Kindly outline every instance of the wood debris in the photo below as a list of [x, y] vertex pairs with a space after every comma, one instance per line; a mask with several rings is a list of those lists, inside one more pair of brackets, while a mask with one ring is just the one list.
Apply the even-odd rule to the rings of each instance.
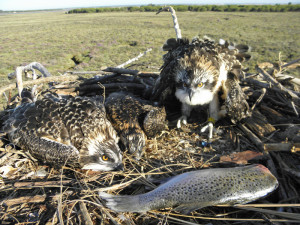
[[[174, 121], [180, 116], [180, 107], [168, 112], [169, 130], [164, 131], [160, 136], [147, 140], [144, 156], [138, 161], [124, 152], [124, 160], [125, 170], [121, 172], [92, 172], [65, 167], [60, 171], [44, 166], [33, 160], [16, 146], [11, 146], [5, 134], [1, 135], [0, 148], [0, 180], [1, 218], [2, 224], [20, 223], [37, 224], [56, 224], [60, 223], [77, 224], [157, 224], [161, 223], [178, 224], [196, 224], [200, 223], [221, 224], [237, 221], [241, 224], [248, 224], [251, 219], [255, 224], [300, 222], [299, 213], [299, 203], [300, 189], [295, 187], [300, 186], [300, 160], [299, 155], [300, 131], [300, 100], [299, 85], [295, 79], [283, 74], [285, 70], [278, 70], [276, 74], [270, 75], [265, 69], [258, 67], [257, 73], [249, 74], [241, 81], [241, 85], [248, 98], [253, 116], [235, 125], [231, 123], [229, 118], [218, 121], [216, 125], [219, 131], [211, 143], [207, 142], [206, 136], [199, 131], [205, 122], [195, 115], [189, 120], [189, 124], [181, 129], [177, 129]], [[119, 214], [105, 208], [98, 196], [98, 191], [107, 191], [114, 194], [139, 194], [151, 190], [170, 177], [188, 171], [210, 167], [231, 167], [233, 163], [261, 163], [267, 166], [278, 179], [280, 183], [278, 190], [264, 199], [256, 201], [251, 207], [210, 207], [198, 210], [190, 215], [183, 215], [165, 210], [157, 211], [151, 211], [145, 214], [124, 213]], [[120, 68], [107, 68], [100, 71], [69, 71], [64, 75], [56, 77], [46, 77], [30, 81], [22, 82], [24, 87], [37, 84], [49, 84], [48, 88], [39, 90], [38, 97], [50, 92], [62, 95], [85, 96], [102, 95], [106, 97], [111, 93], [117, 91], [127, 91], [145, 99], [149, 99], [153, 85], [158, 76], [159, 70], [152, 73]], [[20, 96], [8, 97], [7, 108], [0, 113], [1, 117], [9, 110], [20, 104]], [[0, 89], [1, 93], [11, 90], [13, 85]], [[42, 176], [33, 176], [34, 172], [43, 171]], [[80, 77], [86, 74], [94, 75], [89, 78]], [[206, 110], [201, 109], [200, 113], [205, 114]], [[269, 207], [268, 211], [261, 207]]]

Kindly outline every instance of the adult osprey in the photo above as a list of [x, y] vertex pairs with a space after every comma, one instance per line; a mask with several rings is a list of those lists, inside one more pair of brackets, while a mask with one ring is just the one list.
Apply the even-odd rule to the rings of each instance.
[[22, 104], [14, 109], [8, 114], [2, 130], [7, 133], [11, 142], [29, 153], [38, 160], [56, 167], [60, 167], [66, 164], [84, 169], [107, 171], [122, 168], [122, 157], [121, 152], [117, 144], [118, 140], [117, 134], [111, 124], [107, 119], [104, 105], [94, 99], [79, 97], [72, 97], [65, 99], [59, 98], [53, 95], [48, 95], [42, 99], [35, 102], [27, 102]]
[[[163, 50], [169, 51], [163, 57], [164, 63], [161, 69], [161, 73], [154, 86], [152, 99], [159, 99], [160, 103], [165, 104], [169, 96], [175, 95], [182, 104], [182, 115], [178, 120], [177, 127], [180, 128], [182, 123], [186, 124], [192, 109], [196, 106], [209, 104], [209, 118], [208, 120], [211, 125], [220, 118], [226, 115], [229, 116], [234, 123], [249, 115], [249, 107], [244, 93], [239, 85], [239, 75], [243, 74], [241, 62], [249, 59], [251, 56], [245, 53], [250, 49], [245, 45], [231, 45], [223, 40], [218, 44], [208, 38], [201, 39], [195, 38], [190, 42], [186, 39], [170, 39], [164, 44]], [[221, 98], [224, 103], [220, 108], [219, 97], [221, 92]], [[209, 137], [212, 138], [212, 126], [211, 126]]]

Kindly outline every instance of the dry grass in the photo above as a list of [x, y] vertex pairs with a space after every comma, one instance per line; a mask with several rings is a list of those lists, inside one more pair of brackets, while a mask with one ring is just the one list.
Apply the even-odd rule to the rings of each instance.
[[[174, 127], [175, 121], [169, 120], [169, 128], [156, 138], [147, 140], [144, 156], [138, 161], [125, 152], [123, 162], [126, 169], [122, 172], [94, 172], [65, 167], [60, 171], [39, 164], [26, 153], [9, 144], [7, 138], [3, 133], [0, 156], [0, 169], [8, 169], [8, 173], [2, 171], [1, 179], [0, 196], [2, 204], [0, 215], [3, 224], [59, 224], [156, 224], [193, 224], [210, 223], [215, 225], [224, 224], [250, 224], [248, 223], [263, 224], [280, 222], [293, 223], [299, 223], [299, 192], [296, 188], [299, 183], [299, 172], [297, 168], [300, 164], [299, 157], [299, 152], [293, 153], [289, 151], [264, 153], [253, 159], [243, 158], [246, 163], [260, 163], [266, 165], [279, 180], [280, 186], [273, 194], [246, 207], [242, 206], [230, 207], [208, 207], [196, 211], [188, 215], [182, 215], [169, 209], [161, 210], [154, 210], [144, 214], [132, 213], [116, 213], [104, 207], [102, 202], [98, 195], [99, 190], [115, 194], [141, 194], [153, 189], [170, 177], [184, 172], [211, 167], [227, 167], [235, 166], [235, 161], [231, 160], [226, 162], [220, 157], [226, 155], [233, 159], [232, 153], [249, 150], [260, 152], [259, 148], [235, 125], [230, 124], [226, 119], [217, 124], [220, 131], [209, 146], [205, 146], [206, 134], [199, 133], [203, 124], [199, 123], [199, 118], [192, 118], [187, 126], [180, 130]], [[263, 125], [255, 134], [259, 136], [263, 143], [270, 143], [297, 140], [297, 135], [289, 134], [291, 128], [300, 124], [299, 118], [293, 116], [292, 108], [282, 107], [281, 101], [287, 96], [283, 93], [279, 99], [271, 87], [267, 91], [261, 104], [255, 108], [264, 113], [262, 105], [271, 107], [278, 112], [285, 113], [288, 120], [276, 125], [276, 131], [261, 138], [259, 134], [264, 129]], [[251, 107], [258, 97], [253, 98], [252, 93], [260, 90], [248, 80], [242, 87], [248, 88], [249, 102]], [[92, 85], [98, 81], [92, 78], [78, 81], [69, 85], [79, 87], [83, 83]], [[254, 133], [256, 120], [252, 120], [244, 123]], [[171, 118], [178, 118], [179, 112], [168, 112]], [[269, 102], [271, 98], [278, 102], [276, 106], [270, 106]], [[57, 85], [57, 90], [61, 90], [65, 85]], [[299, 102], [296, 102], [296, 110], [299, 110]], [[269, 120], [273, 118], [271, 114], [266, 116]], [[246, 79], [253, 79], [253, 74]], [[106, 90], [105, 94], [108, 94], [110, 90]], [[203, 113], [202, 118], [206, 117]], [[56, 90], [55, 86], [52, 91]]]
[[[0, 73], [3, 85], [7, 83], [6, 76], [21, 64], [38, 61], [48, 68], [54, 76], [71, 68], [82, 70], [98, 70], [102, 67], [118, 65], [137, 55], [150, 47], [154, 48], [152, 53], [140, 60], [136, 68], [140, 70], [155, 70], [160, 67], [162, 63], [161, 58], [163, 53], [160, 48], [168, 38], [175, 37], [171, 16], [167, 13], [156, 14], [151, 12], [115, 13], [81, 14], [65, 14], [61, 12], [46, 12], [42, 13], [33, 13], [0, 15], [0, 30], [1, 34], [0, 41]], [[184, 37], [192, 38], [197, 35], [208, 35], [217, 40], [221, 38], [230, 40], [239, 43], [245, 43], [252, 46], [253, 58], [251, 66], [259, 62], [267, 61], [276, 62], [281, 51], [282, 61], [289, 61], [299, 58], [299, 13], [295, 12], [285, 13], [256, 13], [195, 12], [178, 12], [178, 19]], [[77, 66], [72, 59], [74, 56], [82, 61]]]
[[[0, 197], [1, 201], [0, 220], [4, 224], [181, 224], [264, 224], [280, 222], [285, 223], [299, 223], [299, 190], [295, 187], [299, 186], [299, 153], [283, 152], [263, 152], [262, 158], [248, 159], [248, 163], [261, 163], [270, 168], [280, 182], [279, 189], [266, 198], [255, 202], [254, 208], [234, 207], [209, 207], [198, 210], [189, 215], [182, 215], [168, 209], [149, 212], [145, 214], [131, 213], [116, 213], [104, 207], [98, 196], [99, 190], [117, 194], [139, 194], [153, 189], [169, 177], [188, 171], [210, 167], [224, 167], [233, 166], [234, 162], [221, 162], [220, 157], [235, 152], [242, 152], [246, 150], [259, 151], [257, 146], [236, 126], [225, 120], [217, 124], [220, 131], [210, 146], [204, 146], [207, 135], [199, 133], [202, 126], [198, 119], [190, 120], [189, 125], [182, 130], [178, 130], [171, 119], [169, 129], [156, 138], [147, 141], [143, 158], [139, 162], [124, 152], [125, 171], [121, 172], [92, 172], [66, 167], [59, 171], [38, 163], [27, 154], [10, 144], [4, 133], [1, 137], [0, 167], [7, 170], [1, 172], [0, 187]], [[153, 52], [142, 59], [133, 67], [156, 72], [161, 64], [160, 58], [162, 54], [160, 47], [167, 38], [174, 36], [170, 15], [164, 14], [157, 16], [151, 13], [118, 13], [67, 15], [60, 13], [30, 14], [1, 16], [0, 29], [5, 30], [6, 35], [1, 37], [1, 41], [6, 44], [1, 47], [0, 62], [2, 78], [14, 70], [17, 65], [34, 61], [42, 62], [54, 75], [72, 68], [76, 70], [98, 70], [103, 66], [115, 66], [126, 61], [149, 47], [153, 47]], [[264, 57], [262, 61], [275, 61], [281, 48], [286, 52], [283, 60], [295, 59], [299, 42], [294, 31], [298, 29], [298, 13], [187, 13], [177, 13], [184, 36], [192, 37], [198, 34], [207, 34], [215, 38], [224, 37], [239, 42], [245, 42], [253, 46], [254, 56], [258, 59]], [[263, 143], [291, 141], [296, 137], [288, 132], [295, 126], [299, 126], [299, 117], [296, 117], [287, 94], [274, 91], [271, 84], [262, 103], [255, 108], [263, 113], [276, 130], [269, 135], [259, 137]], [[261, 89], [250, 83], [251, 77], [256, 77], [253, 73], [243, 84], [252, 107]], [[280, 122], [265, 110], [269, 107], [286, 119]], [[91, 57], [89, 61], [75, 65], [71, 58], [75, 55], [87, 61], [87, 52]], [[172, 118], [178, 118], [178, 112], [169, 112]], [[71, 84], [76, 88], [83, 80]], [[262, 210], [265, 206], [270, 207], [270, 211]], [[296, 110], [299, 110], [299, 102], [296, 102]], [[205, 112], [201, 121], [206, 119]], [[286, 57], [289, 52], [294, 55]], [[283, 47], [277, 43], [283, 43]]]

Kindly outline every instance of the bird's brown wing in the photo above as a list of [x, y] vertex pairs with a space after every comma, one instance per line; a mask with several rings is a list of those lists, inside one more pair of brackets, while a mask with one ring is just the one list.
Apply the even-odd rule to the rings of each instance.
[[179, 63], [179, 59], [184, 56], [189, 47], [189, 41], [186, 39], [176, 39], [172, 38], [167, 40], [163, 47], [163, 50], [168, 51], [163, 57], [164, 63], [161, 68], [160, 75], [156, 82], [152, 92], [151, 100], [159, 101], [162, 105], [167, 101], [168, 97], [173, 96], [176, 83], [175, 82], [175, 78], [174, 76], [176, 68]]
[[251, 55], [249, 53], [251, 49], [251, 47], [245, 44], [238, 44], [236, 45], [231, 43], [231, 45], [227, 40], [225, 43], [221, 45], [221, 44], [216, 45], [216, 48], [218, 53], [222, 59], [223, 60], [224, 60], [227, 65], [227, 69], [229, 70], [236, 69], [243, 69], [242, 64], [242, 63], [251, 59]]
[[243, 91], [239, 84], [239, 82], [235, 74], [231, 72], [229, 72], [227, 76], [227, 80], [225, 82], [223, 86], [224, 97], [227, 114], [230, 118], [233, 123], [235, 123], [251, 115], [248, 103], [246, 99], [246, 96]]
[[161, 108], [157, 107], [153, 107], [147, 114], [143, 122], [143, 125], [145, 133], [148, 137], [154, 137], [158, 134], [165, 130], [167, 126], [166, 121], [166, 112], [164, 107]]
[[125, 149], [131, 154], [135, 153], [139, 159], [139, 157], [145, 144], [146, 137], [139, 123], [139, 116], [143, 113], [142, 104], [139, 99], [134, 97], [127, 93], [121, 92], [117, 92], [110, 95], [106, 100], [105, 106], [106, 106], [108, 116], [112, 124], [117, 131], [120, 137], [120, 139]]
[[34, 157], [41, 160], [46, 163], [62, 165], [68, 158], [68, 164], [75, 164], [78, 162], [79, 154], [85, 141], [90, 139], [97, 138], [100, 132], [108, 138], [110, 138], [111, 131], [105, 117], [105, 109], [103, 105], [97, 105], [92, 101], [86, 98], [77, 97], [66, 99], [58, 99], [52, 96], [48, 96], [33, 103], [26, 103], [17, 108], [10, 116], [4, 128], [9, 134], [11, 141], [15, 144], [19, 146], [24, 150], [28, 150]]
[[114, 93], [113, 95], [109, 96], [106, 100], [105, 106], [107, 111], [107, 113], [113, 126], [117, 131], [119, 133], [130, 128], [136, 128], [140, 129], [139, 122], [138, 124], [138, 119], [139, 115], [143, 112], [142, 110], [142, 106], [138, 100], [129, 95], [128, 95], [121, 93]]
[[110, 138], [110, 132], [107, 132], [106, 115], [104, 105], [100, 104], [97, 105], [91, 100], [88, 98], [77, 97], [68, 99], [65, 103], [64, 101], [60, 102], [60, 114], [62, 122], [66, 128], [69, 134], [71, 142], [76, 148], [81, 149], [84, 141], [90, 138], [96, 138], [100, 134], [107, 135], [107, 138]]
[[57, 166], [63, 164], [68, 159], [72, 163], [77, 161], [79, 151], [73, 146], [69, 145], [70, 141], [69, 134], [61, 119], [59, 110], [60, 108], [59, 102], [54, 101], [51, 99], [45, 98], [34, 103], [26, 103], [16, 108], [5, 123], [4, 130], [7, 132], [12, 143], [30, 152], [32, 156], [46, 163], [52, 164]]
[[227, 79], [223, 84], [223, 90], [226, 110], [228, 115], [233, 123], [235, 123], [246, 117], [250, 116], [251, 114], [248, 103], [246, 99], [246, 96], [241, 88], [239, 84], [239, 79], [244, 76], [243, 67], [242, 62], [249, 60], [251, 56], [248, 52], [250, 51], [250, 47], [248, 45], [242, 44], [235, 45], [230, 43], [227, 41], [222, 45], [218, 45], [217, 49], [220, 56], [226, 65], [226, 69], [228, 70]]

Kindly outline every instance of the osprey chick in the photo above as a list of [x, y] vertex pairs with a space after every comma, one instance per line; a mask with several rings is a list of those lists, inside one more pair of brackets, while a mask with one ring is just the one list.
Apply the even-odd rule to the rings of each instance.
[[106, 100], [105, 105], [107, 112], [109, 118], [112, 124], [117, 131], [120, 137], [121, 141], [130, 154], [136, 154], [137, 158], [138, 158], [142, 155], [142, 151], [146, 141], [147, 137], [153, 137], [157, 134], [161, 132], [165, 127], [166, 112], [164, 108], [156, 107], [152, 105], [147, 101], [138, 98], [133, 96], [128, 93], [122, 92], [116, 92], [109, 95], [109, 96]]
[[[233, 46], [222, 40], [219, 44], [207, 38], [203, 40], [196, 38], [190, 42], [186, 39], [169, 39], [162, 48], [169, 52], [163, 56], [164, 62], [160, 75], [155, 84], [153, 91], [153, 99], [159, 98], [160, 103], [164, 104], [170, 95], [175, 95], [182, 104], [182, 116], [178, 119], [177, 127], [180, 128], [182, 123], [186, 124], [192, 109], [196, 106], [209, 104], [209, 118], [208, 120], [211, 124], [227, 114], [234, 123], [249, 115], [249, 107], [244, 93], [239, 85], [238, 76], [243, 73], [242, 70], [241, 62], [250, 58], [250, 55], [244, 53], [248, 50], [248, 46], [244, 45]], [[221, 109], [219, 102], [219, 94], [222, 93], [222, 100], [224, 104]], [[212, 138], [212, 128], [209, 137]]]
[[32, 156], [45, 163], [50, 164], [56, 167], [60, 167], [66, 164], [84, 169], [107, 171], [122, 168], [122, 157], [121, 152], [117, 144], [118, 140], [117, 134], [110, 123], [107, 119], [104, 105], [91, 99], [79, 97], [71, 97], [67, 99], [61, 99], [53, 95], [49, 95], [35, 102], [30, 102], [24, 103], [14, 109], [9, 113], [8, 118], [4, 123], [3, 131], [7, 133], [11, 142], [16, 145], [29, 152]]

